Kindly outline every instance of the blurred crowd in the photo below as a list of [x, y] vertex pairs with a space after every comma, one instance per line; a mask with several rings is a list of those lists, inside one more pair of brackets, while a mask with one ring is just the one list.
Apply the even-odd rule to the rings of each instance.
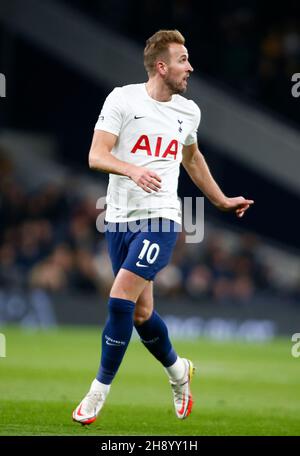
[[[63, 184], [48, 183], [29, 192], [16, 177], [11, 162], [0, 155], [0, 214], [1, 226], [0, 249], [0, 290], [43, 290], [51, 294], [58, 292], [99, 293], [105, 297], [109, 292], [113, 278], [104, 235], [97, 230], [96, 221], [100, 213], [96, 206], [96, 198], [103, 195], [83, 194], [80, 186], [74, 187], [74, 181]], [[227, 241], [220, 228], [216, 231], [208, 229], [203, 242], [198, 244], [185, 243], [185, 232], [180, 233], [171, 263], [158, 274], [155, 286], [155, 295], [165, 297], [189, 297], [197, 302], [236, 303], [249, 302], [256, 296], [263, 293], [288, 296], [300, 300], [300, 286], [282, 289], [277, 282], [270, 264], [265, 261], [260, 251], [260, 241], [254, 234], [248, 233], [238, 236], [233, 244]]]
[[9, 160], [1, 159], [0, 191], [0, 212], [1, 226], [0, 261], [0, 287], [23, 288], [42, 288], [53, 292], [65, 289], [81, 289], [87, 291], [94, 290], [101, 285], [97, 273], [102, 265], [97, 268], [95, 260], [98, 246], [101, 241], [101, 237], [94, 227], [97, 214], [95, 201], [91, 202], [88, 197], [81, 197], [77, 188], [70, 189], [68, 185], [61, 185], [50, 183], [28, 193], [15, 177]]
[[237, 91], [240, 97], [243, 93], [249, 101], [256, 101], [282, 115], [299, 122], [299, 103], [291, 97], [291, 78], [294, 73], [300, 73], [300, 4], [298, 0], [287, 0], [284, 4], [267, 1], [261, 2], [254, 0], [237, 0], [218, 2], [217, 8], [214, 3], [191, 0], [146, 0], [142, 2], [135, 0], [112, 0], [108, 2], [97, 0], [87, 2], [76, 0], [71, 3], [114, 30], [136, 40], [140, 46], [159, 28], [177, 28], [185, 35], [192, 63], [198, 75], [204, 77], [209, 77], [220, 83]]
[[225, 229], [219, 226], [216, 228], [206, 221], [205, 236], [202, 243], [190, 244], [185, 242], [185, 233], [180, 233], [171, 264], [161, 271], [156, 280], [157, 294], [162, 295], [175, 296], [179, 294], [188, 297], [196, 302], [210, 302], [222, 304], [241, 304], [254, 303], [257, 297], [269, 299], [273, 297], [290, 300], [295, 303], [299, 302], [300, 268], [298, 279], [293, 281], [285, 281], [284, 276], [272, 263], [272, 256], [265, 256], [264, 244], [255, 233], [246, 232], [232, 235]]

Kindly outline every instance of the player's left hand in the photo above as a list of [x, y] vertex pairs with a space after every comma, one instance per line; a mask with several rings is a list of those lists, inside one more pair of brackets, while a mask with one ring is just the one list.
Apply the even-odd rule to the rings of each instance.
[[252, 205], [254, 204], [254, 200], [245, 199], [244, 197], [240, 196], [238, 197], [227, 198], [224, 202], [220, 207], [221, 210], [226, 211], [234, 211], [236, 215], [240, 218], [244, 215], [245, 211]]

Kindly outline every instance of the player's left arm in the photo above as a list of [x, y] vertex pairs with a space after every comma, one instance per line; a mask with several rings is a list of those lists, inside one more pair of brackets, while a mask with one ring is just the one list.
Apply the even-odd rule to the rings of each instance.
[[226, 197], [212, 176], [204, 157], [200, 151], [197, 143], [186, 146], [183, 146], [183, 158], [182, 163], [185, 169], [195, 184], [217, 208], [223, 211], [234, 211], [238, 217], [242, 217], [247, 209], [255, 202], [252, 200], [246, 199], [242, 196], [234, 197]]

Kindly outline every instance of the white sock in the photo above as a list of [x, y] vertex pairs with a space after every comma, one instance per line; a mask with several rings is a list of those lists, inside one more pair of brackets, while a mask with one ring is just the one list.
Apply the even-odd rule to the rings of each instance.
[[168, 375], [171, 380], [176, 381], [181, 380], [184, 376], [186, 371], [186, 367], [184, 362], [183, 359], [178, 356], [174, 364], [166, 368], [165, 369]]
[[108, 385], [100, 382], [95, 378], [92, 383], [90, 389], [90, 390], [97, 391], [101, 392], [105, 394], [105, 396], [109, 393], [111, 385]]

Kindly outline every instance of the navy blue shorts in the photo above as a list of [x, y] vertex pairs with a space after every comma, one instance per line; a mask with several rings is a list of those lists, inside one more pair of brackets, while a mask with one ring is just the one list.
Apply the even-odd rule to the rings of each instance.
[[126, 222], [118, 223], [106, 222], [106, 230], [105, 234], [108, 244], [108, 249], [112, 264], [113, 271], [116, 277], [119, 270], [123, 268], [132, 272], [148, 280], [153, 280], [156, 274], [168, 264], [181, 227], [179, 224], [171, 220], [159, 218], [153, 219], [146, 219], [133, 222]]

